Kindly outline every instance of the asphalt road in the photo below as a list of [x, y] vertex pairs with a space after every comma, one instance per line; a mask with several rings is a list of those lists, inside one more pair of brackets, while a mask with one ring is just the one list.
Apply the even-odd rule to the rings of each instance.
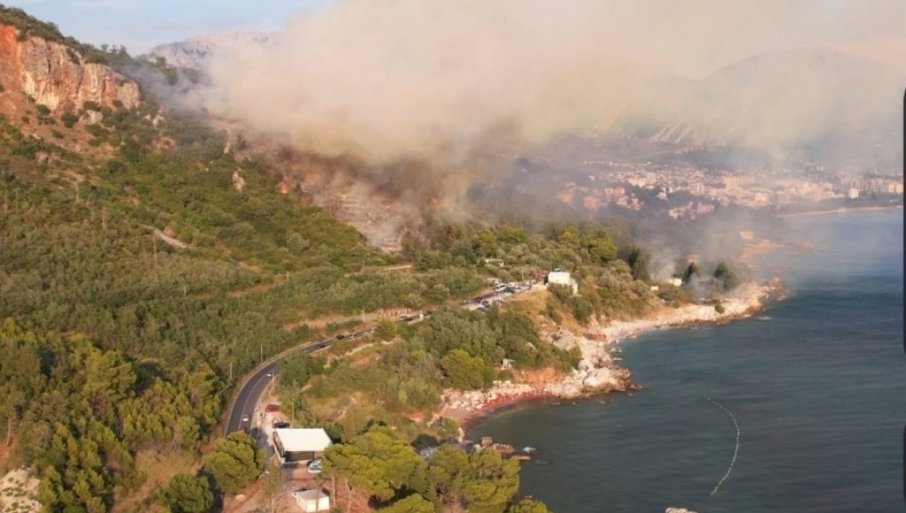
[[[296, 352], [311, 353], [324, 349], [342, 340], [356, 339], [375, 330], [375, 326], [370, 326], [359, 330], [319, 341], [306, 344], [273, 359], [255, 370], [239, 390], [230, 406], [229, 416], [225, 429], [225, 434], [245, 429], [250, 429], [256, 407], [265, 391], [269, 387], [279, 368], [280, 360]], [[495, 302], [503, 301], [513, 294], [527, 290], [530, 285], [518, 290], [514, 289], [506, 291], [500, 290], [463, 301], [460, 306], [466, 307], [472, 305], [484, 308]], [[424, 312], [418, 312], [399, 317], [401, 322], [417, 322], [423, 318], [431, 315], [433, 311], [429, 310]]]
[[[238, 431], [244, 428], [249, 429], [255, 408], [264, 392], [274, 379], [279, 366], [279, 359], [255, 370], [236, 395], [232, 403], [226, 427], [225, 434]], [[331, 338], [299, 347], [296, 351], [304, 353], [311, 353], [330, 346], [338, 340]], [[247, 422], [242, 420], [248, 418]]]

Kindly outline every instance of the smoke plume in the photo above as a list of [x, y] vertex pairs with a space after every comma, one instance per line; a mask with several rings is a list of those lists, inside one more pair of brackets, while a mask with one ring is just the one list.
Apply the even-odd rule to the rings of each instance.
[[[492, 134], [507, 132], [526, 142], [542, 142], [558, 132], [608, 128], [624, 112], [642, 109], [649, 112], [674, 107], [654, 85], [663, 76], [702, 77], [724, 65], [752, 54], [809, 46], [857, 47], [862, 54], [873, 51], [868, 43], [882, 36], [902, 41], [906, 4], [900, 1], [848, 2], [765, 0], [743, 2], [574, 0], [554, 3], [548, 0], [461, 0], [454, 2], [435, 0], [339, 0], [315, 12], [297, 17], [266, 43], [220, 53], [209, 66], [213, 85], [204, 92], [202, 104], [214, 114], [243, 121], [262, 131], [287, 136], [297, 148], [335, 155], [351, 153], [379, 164], [414, 158], [447, 164], [467, 161], [473, 150]], [[783, 136], [806, 129], [790, 109], [774, 104], [783, 115]]]

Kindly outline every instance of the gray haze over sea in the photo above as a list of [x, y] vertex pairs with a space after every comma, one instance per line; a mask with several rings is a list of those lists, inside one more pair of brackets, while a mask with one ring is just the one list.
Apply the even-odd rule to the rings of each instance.
[[[791, 239], [814, 242], [811, 252], [782, 251], [762, 258], [757, 265], [760, 273], [780, 273], [790, 293], [786, 299], [770, 304], [761, 315], [722, 326], [662, 330], [622, 343], [622, 362], [645, 389], [629, 396], [615, 394], [559, 404], [533, 404], [488, 418], [469, 431], [472, 439], [485, 434], [518, 447], [537, 446], [547, 464], [523, 463], [521, 492], [543, 500], [558, 513], [663, 512], [667, 506], [683, 506], [702, 513], [784, 512], [903, 512], [903, 431], [906, 420], [906, 358], [903, 347], [903, 211], [899, 210], [837, 214], [789, 219]], [[738, 458], [729, 477], [712, 497], [710, 492], [726, 472], [734, 451], [737, 433], [731, 417], [706, 398], [711, 397], [734, 413], [741, 430]]]

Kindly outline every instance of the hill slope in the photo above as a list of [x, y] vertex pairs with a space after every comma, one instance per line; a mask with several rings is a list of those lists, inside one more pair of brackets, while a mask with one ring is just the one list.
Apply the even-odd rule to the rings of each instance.
[[[481, 283], [472, 272], [431, 271], [398, 277], [356, 270], [393, 261], [367, 245], [361, 233], [281, 187], [280, 179], [262, 162], [252, 159], [240, 162], [224, 152], [226, 137], [188, 118], [162, 113], [150, 97], [122, 97], [123, 90], [138, 93], [136, 84], [110, 67], [83, 57], [93, 50], [70, 44], [51, 27], [16, 13], [15, 24], [0, 24], [4, 36], [0, 128], [0, 316], [0, 344], [6, 356], [0, 360], [0, 424], [5, 425], [15, 453], [0, 465], [32, 464], [43, 481], [38, 498], [50, 510], [108, 511], [114, 508], [147, 511], [155, 509], [154, 492], [186, 463], [164, 466], [149, 477], [137, 463], [155, 454], [167, 461], [192, 463], [220, 420], [221, 407], [234, 381], [263, 358], [338, 327], [310, 328], [306, 321], [328, 314], [351, 315], [387, 307], [418, 306], [475, 290]], [[48, 71], [37, 74], [31, 64]]]

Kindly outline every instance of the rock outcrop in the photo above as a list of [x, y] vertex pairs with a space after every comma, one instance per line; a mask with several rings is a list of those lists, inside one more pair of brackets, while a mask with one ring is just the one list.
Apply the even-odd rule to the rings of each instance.
[[45, 106], [55, 113], [74, 112], [81, 108], [85, 102], [93, 102], [103, 107], [113, 108], [119, 103], [130, 110], [138, 105], [140, 97], [138, 84], [109, 67], [101, 64], [88, 62], [77, 50], [63, 44], [34, 37], [19, 38], [19, 29], [10, 25], [0, 25], [0, 82], [6, 90], [19, 91], [33, 98], [36, 103]]
[[556, 383], [547, 384], [544, 389], [547, 394], [566, 398], [577, 397], [591, 392], [608, 391], [625, 391], [630, 383], [630, 371], [614, 364], [609, 353], [610, 346], [583, 336], [576, 335], [563, 328], [551, 335], [552, 343], [560, 349], [567, 350], [577, 347], [581, 350], [581, 358], [576, 368], [562, 380]]

